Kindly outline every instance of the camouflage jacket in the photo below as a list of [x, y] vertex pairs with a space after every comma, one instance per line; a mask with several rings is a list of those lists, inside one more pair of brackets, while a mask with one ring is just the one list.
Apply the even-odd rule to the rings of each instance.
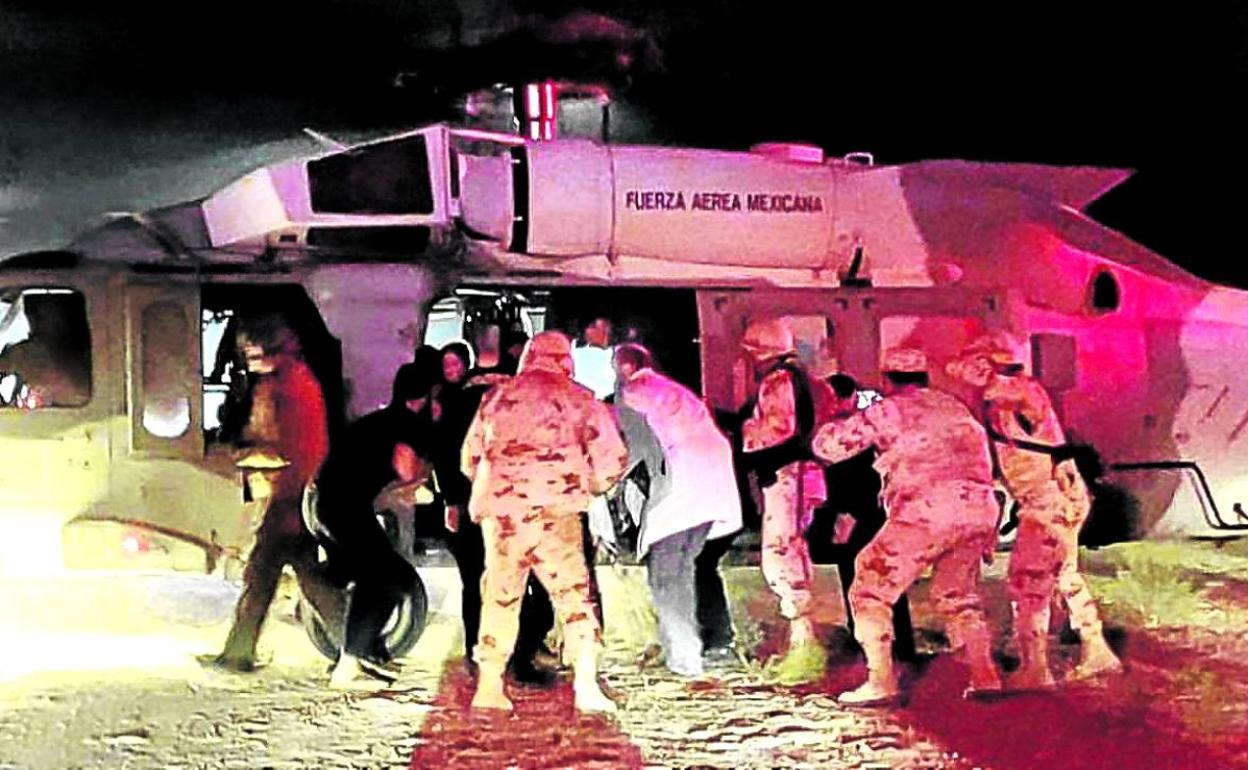
[[1066, 438], [1048, 395], [1040, 384], [1030, 377], [1022, 376], [1005, 377], [997, 376], [985, 391], [985, 419], [992, 432], [1006, 439], [994, 441], [1003, 482], [1013, 495], [1018, 496], [1054, 479], [1055, 472], [1053, 458], [1046, 454], [1013, 446], [1009, 440], [1018, 440], [1052, 446], [1065, 444]]
[[558, 372], [538, 369], [522, 371], [512, 379], [499, 384], [486, 396], [469, 429], [461, 454], [461, 469], [473, 483], [469, 512], [474, 521], [504, 510], [542, 508], [560, 515], [576, 515], [587, 510], [591, 498], [613, 486], [627, 468], [628, 453], [608, 406], [596, 400], [591, 391]]
[[915, 388], [898, 392], [864, 410], [846, 418], [825, 423], [817, 429], [812, 444], [813, 454], [828, 463], [843, 461], [873, 446], [878, 452], [874, 465], [882, 480], [882, 498], [889, 510], [905, 498], [923, 494], [934, 486], [963, 483], [991, 486], [993, 473], [987, 437], [984, 429], [967, 408], [953, 396], [927, 388]]

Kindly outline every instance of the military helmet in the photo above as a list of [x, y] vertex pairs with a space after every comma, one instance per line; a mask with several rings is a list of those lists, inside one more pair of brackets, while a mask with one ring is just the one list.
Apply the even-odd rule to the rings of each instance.
[[981, 336], [968, 345], [963, 352], [963, 357], [982, 356], [995, 366], [1008, 367], [1018, 367], [1024, 365], [1024, 356], [1022, 350], [1022, 346], [1012, 334], [1004, 331], [995, 331]]
[[914, 348], [899, 347], [890, 349], [884, 352], [881, 358], [880, 369], [885, 372], [906, 373], [927, 373], [928, 369], [927, 355], [921, 350]]
[[571, 376], [574, 370], [573, 365], [571, 339], [561, 332], [551, 330], [539, 333], [532, 337], [525, 346], [520, 359], [519, 368], [521, 372], [537, 369], [548, 371], [558, 371]]
[[752, 321], [747, 328], [741, 342], [742, 347], [760, 360], [765, 360], [796, 352], [796, 346], [793, 334], [787, 322], [781, 318], [766, 318]]

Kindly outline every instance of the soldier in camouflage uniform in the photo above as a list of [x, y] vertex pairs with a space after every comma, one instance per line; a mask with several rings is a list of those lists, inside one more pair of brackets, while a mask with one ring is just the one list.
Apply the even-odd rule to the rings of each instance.
[[575, 705], [581, 711], [615, 711], [615, 705], [598, 688], [596, 664], [600, 630], [590, 595], [588, 567], [583, 550], [582, 516], [593, 497], [611, 488], [626, 469], [627, 451], [608, 407], [571, 379], [573, 368], [569, 338], [555, 331], [536, 335], [525, 348], [516, 377], [495, 387], [486, 398], [471, 425], [462, 450], [461, 468], [473, 483], [468, 513], [483, 529], [486, 556], [479, 641], [473, 655], [480, 671], [473, 708], [511, 709], [501, 678], [517, 638], [519, 606], [529, 574], [533, 572], [549, 592], [563, 628], [566, 654], [575, 666]]
[[1056, 591], [1068, 606], [1072, 625], [1082, 639], [1082, 657], [1073, 677], [1083, 678], [1121, 669], [1121, 663], [1104, 639], [1099, 612], [1077, 565], [1078, 535], [1090, 511], [1090, 494], [1072, 459], [1058, 461], [1043, 449], [1061, 447], [1067, 440], [1049, 397], [1041, 385], [1026, 374], [1017, 342], [1000, 332], [975, 340], [949, 368], [950, 373], [983, 390], [984, 418], [995, 449], [1004, 485], [1020, 505], [1018, 533], [1009, 564], [1008, 587], [1014, 611], [1014, 631], [1022, 666], [1009, 681], [1012, 689], [1047, 690], [1055, 686], [1048, 664], [1048, 636], [1050, 605]]
[[889, 517], [874, 539], [857, 555], [857, 576], [849, 596], [856, 623], [855, 636], [864, 649], [868, 668], [868, 682], [838, 698], [845, 705], [878, 705], [895, 702], [901, 693], [891, 654], [893, 604], [931, 566], [931, 595], [937, 609], [946, 617], [953, 647], [963, 648], [970, 670], [969, 697], [1000, 691], [1000, 679], [990, 656], [990, 637], [977, 592], [981, 558], [994, 544], [998, 507], [992, 488], [992, 467], [986, 433], [967, 408], [954, 397], [927, 388], [926, 356], [919, 350], [899, 349], [886, 353], [881, 366], [886, 376], [886, 398], [863, 411], [819, 426], [811, 445], [815, 455], [826, 462], [839, 462], [874, 446], [878, 454], [874, 465], [883, 479], [881, 497]]
[[[757, 397], [742, 426], [743, 450], [750, 465], [756, 469], [763, 495], [761, 535], [762, 541], [762, 571], [769, 586], [779, 598], [781, 613], [790, 623], [789, 648], [785, 658], [774, 666], [778, 677], [784, 683], [798, 683], [821, 675], [827, 655], [816, 637], [812, 617], [812, 564], [803, 530], [813, 511], [827, 499], [824, 478], [818, 464], [801, 458], [809, 456], [807, 444], [814, 427], [830, 414], [835, 398], [826, 384], [807, 375], [796, 358], [796, 348], [791, 330], [781, 318], [752, 321], [742, 340], [742, 346], [753, 359], [760, 374]], [[800, 446], [797, 455], [784, 449], [795, 442]]]

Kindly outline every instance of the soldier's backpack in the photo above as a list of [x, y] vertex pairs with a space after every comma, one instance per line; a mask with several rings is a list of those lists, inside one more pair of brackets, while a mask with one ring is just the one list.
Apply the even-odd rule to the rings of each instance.
[[[759, 381], [775, 371], [786, 370], [794, 387], [795, 403], [796, 429], [793, 436], [778, 445], [745, 454], [746, 464], [757, 476], [760, 487], [767, 487], [774, 483], [779, 469], [794, 462], [814, 459], [809, 446], [815, 427], [815, 410], [808, 373], [791, 358], [784, 358], [777, 362], [763, 374]], [[742, 413], [747, 415], [752, 412], [757, 402], [756, 395], [743, 408]]]

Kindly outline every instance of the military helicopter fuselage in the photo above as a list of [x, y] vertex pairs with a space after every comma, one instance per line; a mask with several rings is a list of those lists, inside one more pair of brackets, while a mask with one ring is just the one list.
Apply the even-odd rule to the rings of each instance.
[[23, 340], [21, 316], [29, 306], [61, 302], [89, 338], [89, 394], [74, 401], [0, 407], [0, 515], [32, 548], [5, 549], [5, 569], [17, 570], [55, 547], [71, 565], [102, 553], [100, 527], [117, 533], [119, 550], [133, 552], [139, 535], [193, 544], [178, 566], [203, 565], [203, 555], [241, 543], [239, 477], [221, 430], [222, 381], [217, 366], [229, 319], [261, 308], [283, 312], [298, 330], [341, 420], [358, 416], [386, 402], [391, 376], [421, 341], [456, 339], [486, 307], [515, 309], [508, 319], [528, 332], [602, 316], [659, 350], [661, 362], [726, 412], [745, 402], [753, 380], [738, 345], [747, 323], [763, 315], [788, 317], [804, 361], [821, 376], [840, 370], [878, 388], [880, 351], [900, 344], [924, 349], [932, 363], [933, 384], [976, 402], [943, 368], [973, 337], [1001, 329], [1027, 341], [1030, 371], [1048, 388], [1073, 438], [1097, 447], [1129, 506], [1131, 536], [1217, 535], [1235, 531], [1248, 490], [1248, 384], [1239, 376], [1237, 351], [1248, 349], [1248, 293], [1202, 281], [1081, 213], [1087, 205], [1127, 176], [1123, 170], [944, 161], [878, 167], [865, 155], [834, 159], [807, 145], [767, 144], [742, 152], [606, 144], [585, 140], [528, 141], [513, 135], [435, 125], [380, 140], [264, 167], [201, 200], [123, 219], [87, 233], [61, 252], [18, 256], [0, 265], [1, 341], [11, 349]]

